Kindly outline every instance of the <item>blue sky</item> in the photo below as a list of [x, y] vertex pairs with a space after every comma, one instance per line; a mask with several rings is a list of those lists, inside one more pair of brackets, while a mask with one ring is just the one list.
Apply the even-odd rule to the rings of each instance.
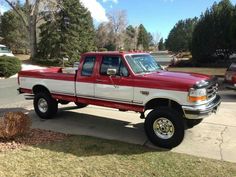
[[[162, 37], [166, 38], [172, 28], [178, 20], [195, 17], [195, 16], [199, 17], [201, 13], [205, 11], [207, 8], [211, 7], [214, 2], [219, 2], [219, 0], [145, 0], [147, 1], [141, 0], [80, 0], [91, 12], [92, 16], [96, 25], [102, 22], [107, 20], [106, 14], [113, 11], [118, 10], [125, 10], [127, 14], [128, 19], [128, 23], [135, 26], [141, 24], [141, 23], [145, 26], [147, 30], [153, 34], [159, 33]], [[9, 9], [4, 0], [0, 0], [0, 11], [3, 12]], [[235, 6], [236, 0], [230, 0]]]
[[[152, 33], [160, 33], [162, 37], [166, 38], [168, 36], [169, 32], [178, 20], [182, 19], [191, 18], [196, 16], [199, 17], [202, 12], [203, 12], [215, 2], [215, 0], [148, 0], [144, 1], [132, 0], [121, 0], [115, 1], [111, 0], [105, 3], [104, 0], [100, 0], [101, 3], [105, 8], [108, 12], [112, 10], [118, 9], [122, 9], [126, 10], [129, 24], [136, 25], [143, 23], [146, 29]], [[230, 0], [235, 6], [236, 0]]]

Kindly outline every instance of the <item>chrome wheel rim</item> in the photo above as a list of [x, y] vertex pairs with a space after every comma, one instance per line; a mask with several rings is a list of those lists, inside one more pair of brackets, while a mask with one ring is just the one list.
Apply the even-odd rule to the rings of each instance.
[[39, 112], [46, 113], [48, 109], [48, 104], [46, 100], [44, 98], [40, 98], [38, 101], [38, 109], [41, 111]]
[[154, 132], [159, 138], [164, 139], [169, 139], [173, 136], [175, 131], [174, 126], [171, 121], [166, 118], [162, 118], [164, 117], [156, 119], [154, 123], [153, 124], [153, 128]]

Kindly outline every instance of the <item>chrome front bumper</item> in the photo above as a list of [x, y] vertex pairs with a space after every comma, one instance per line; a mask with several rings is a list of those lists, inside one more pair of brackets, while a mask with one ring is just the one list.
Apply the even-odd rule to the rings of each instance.
[[221, 104], [221, 99], [219, 95], [217, 95], [212, 101], [204, 105], [194, 106], [182, 106], [182, 107], [184, 114], [185, 118], [190, 119], [201, 119], [206, 117], [213, 113], [216, 113], [220, 104]]

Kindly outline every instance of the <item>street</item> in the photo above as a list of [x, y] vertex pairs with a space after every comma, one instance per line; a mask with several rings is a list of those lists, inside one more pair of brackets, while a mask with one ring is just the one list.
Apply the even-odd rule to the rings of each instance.
[[[149, 141], [148, 141], [143, 128], [143, 120], [139, 119], [139, 114], [132, 112], [119, 112], [118, 110], [94, 106], [88, 106], [87, 108], [77, 109], [73, 103], [65, 106], [60, 106], [60, 109], [56, 118], [49, 120], [42, 120], [37, 117], [34, 112], [32, 102], [33, 101], [25, 100], [22, 95], [18, 95], [16, 91], [17, 87], [17, 79], [8, 79], [4, 80], [0, 80], [0, 117], [7, 111], [22, 111], [29, 114], [33, 121], [33, 127], [57, 131], [70, 134], [89, 135], [107, 139], [111, 139], [153, 147]], [[187, 130], [184, 141], [177, 147], [171, 150], [174, 152], [189, 154], [197, 156], [204, 157], [233, 162], [236, 162], [236, 122], [235, 118], [236, 112], [236, 92], [232, 91], [226, 91], [222, 90], [220, 94], [222, 98], [222, 103], [218, 113], [207, 118], [200, 124], [192, 129]]]

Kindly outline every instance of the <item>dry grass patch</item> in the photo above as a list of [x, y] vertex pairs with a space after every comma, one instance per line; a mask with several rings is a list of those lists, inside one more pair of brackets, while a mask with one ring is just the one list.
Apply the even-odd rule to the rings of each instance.
[[233, 177], [236, 173], [236, 164], [202, 158], [181, 154], [156, 150], [141, 146], [124, 143], [116, 141], [112, 141], [95, 138], [84, 136], [70, 136], [62, 141], [46, 144], [34, 146], [25, 146], [25, 148], [12, 151], [5, 151], [4, 153], [0, 153], [0, 176], [71, 176], [90, 176], [94, 177], [99, 176], [106, 177], [135, 176], [139, 177], [144, 176], [174, 176], [178, 177], [207, 176], [216, 176]]
[[2, 152], [10, 150], [19, 149], [29, 146], [42, 144], [46, 144], [52, 142], [61, 141], [68, 137], [68, 135], [60, 133], [45, 130], [37, 129], [32, 129], [26, 135], [22, 136], [15, 137], [14, 139], [6, 139], [0, 138], [0, 152]]
[[18, 54], [16, 54], [14, 55], [22, 61], [29, 60], [30, 59], [30, 55]]

